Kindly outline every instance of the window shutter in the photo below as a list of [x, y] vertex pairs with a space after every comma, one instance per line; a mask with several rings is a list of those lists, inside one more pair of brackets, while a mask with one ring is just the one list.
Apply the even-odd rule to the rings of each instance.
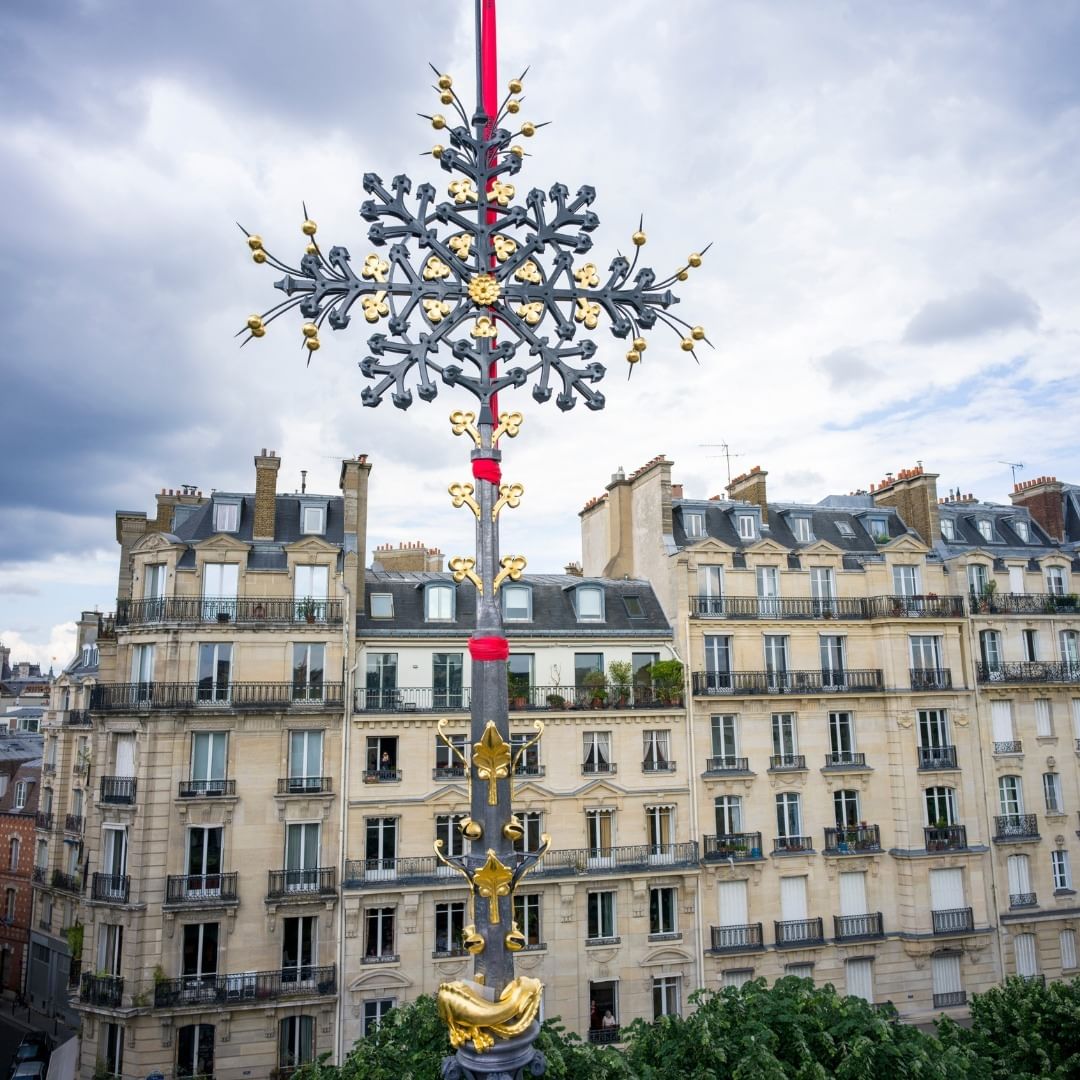
[[805, 920], [807, 916], [806, 876], [781, 878], [781, 906], [782, 920], [786, 921], [797, 920]]
[[1036, 938], [1034, 934], [1020, 934], [1014, 940], [1014, 944], [1017, 974], [1028, 977], [1036, 975], [1038, 971], [1036, 948]]
[[1009, 742], [1014, 741], [1014, 733], [1012, 715], [1012, 701], [994, 701], [991, 706], [992, 736], [994, 742]]
[[1063, 969], [1072, 969], [1077, 967], [1076, 932], [1072, 930], [1062, 930], [1059, 936], [1061, 957], [1061, 965]]
[[964, 892], [962, 871], [959, 867], [939, 870], [930, 870], [931, 910], [950, 910], [966, 907]]
[[865, 872], [844, 872], [839, 875], [840, 881], [840, 916], [863, 915], [868, 913], [865, 883], [866, 876]]
[[960, 955], [947, 954], [932, 956], [932, 989], [934, 995], [957, 994], [962, 990], [960, 972]]
[[719, 881], [719, 920], [721, 926], [741, 926], [748, 924], [747, 884], [745, 880]]
[[846, 991], [848, 995], [862, 998], [870, 1003], [873, 999], [872, 976], [872, 970], [873, 960], [866, 958], [847, 960], [845, 965], [846, 981]]

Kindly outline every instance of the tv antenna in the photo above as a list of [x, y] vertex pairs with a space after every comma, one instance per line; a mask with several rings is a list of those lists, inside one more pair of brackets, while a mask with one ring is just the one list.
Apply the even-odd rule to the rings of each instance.
[[728, 486], [730, 486], [732, 477], [731, 472], [731, 458], [743, 456], [741, 453], [732, 453], [728, 444], [724, 441], [719, 444], [698, 444], [701, 448], [718, 448], [723, 452], [719, 455], [707, 455], [708, 458], [724, 457], [726, 461], [727, 477]]
[[1016, 482], [1016, 473], [1018, 469], [1023, 469], [1024, 467], [1023, 463], [1017, 463], [1005, 461], [999, 461], [998, 463], [1007, 465], [1011, 468], [1013, 485], [1015, 488]]

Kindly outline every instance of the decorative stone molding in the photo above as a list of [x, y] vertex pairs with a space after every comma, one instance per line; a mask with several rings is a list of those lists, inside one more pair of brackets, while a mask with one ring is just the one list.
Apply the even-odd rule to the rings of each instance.
[[560, 888], [561, 921], [567, 923], [574, 922], [576, 890], [574, 884], [562, 884]]

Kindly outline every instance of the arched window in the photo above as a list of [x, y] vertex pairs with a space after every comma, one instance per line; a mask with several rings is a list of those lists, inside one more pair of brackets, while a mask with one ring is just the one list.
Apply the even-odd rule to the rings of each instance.
[[176, 1078], [209, 1077], [214, 1073], [215, 1027], [210, 1024], [194, 1024], [181, 1027], [177, 1034], [177, 1047]]
[[452, 621], [455, 616], [455, 590], [450, 584], [432, 584], [425, 589], [425, 621]]

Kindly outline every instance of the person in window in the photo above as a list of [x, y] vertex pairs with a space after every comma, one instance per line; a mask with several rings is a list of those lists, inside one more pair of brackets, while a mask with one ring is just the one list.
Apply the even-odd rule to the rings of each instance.
[[597, 1004], [594, 999], [591, 1003], [590, 1018], [590, 1030], [599, 1030], [601, 1027], [601, 1014]]
[[386, 773], [392, 770], [390, 755], [385, 750], [382, 754], [380, 764], [380, 771]]
[[610, 1008], [605, 1010], [602, 1021], [602, 1027], [605, 1029], [614, 1029], [617, 1025], [616, 1020]]

